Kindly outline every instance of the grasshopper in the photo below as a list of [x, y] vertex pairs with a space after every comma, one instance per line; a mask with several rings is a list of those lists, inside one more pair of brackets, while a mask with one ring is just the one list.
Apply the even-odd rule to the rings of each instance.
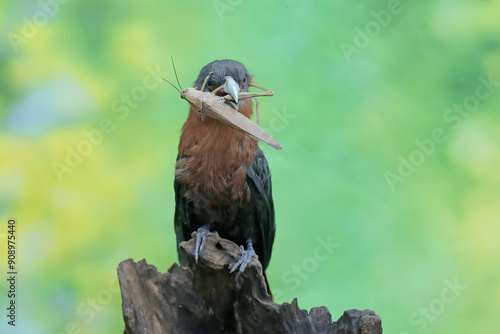
[[[228, 92], [227, 88], [225, 84], [215, 89], [211, 92], [205, 92], [203, 91], [211, 73], [207, 75], [200, 90], [193, 87], [184, 89], [180, 85], [174, 65], [174, 70], [180, 90], [168, 80], [163, 79], [179, 91], [181, 98], [189, 102], [192, 107], [201, 114], [202, 121], [206, 115], [207, 116], [217, 120], [224, 124], [248, 135], [258, 141], [261, 141], [280, 151], [281, 147], [277, 141], [259, 126], [255, 123], [237, 111], [235, 107], [233, 107], [228, 103], [235, 102], [239, 102], [229, 94], [222, 96], [214, 95], [221, 90]], [[273, 96], [274, 92], [252, 84], [248, 85], [262, 90], [265, 92], [240, 92], [236, 95], [238, 99], [254, 98], [264, 96]], [[257, 114], [258, 112], [258, 100], [257, 102]]]

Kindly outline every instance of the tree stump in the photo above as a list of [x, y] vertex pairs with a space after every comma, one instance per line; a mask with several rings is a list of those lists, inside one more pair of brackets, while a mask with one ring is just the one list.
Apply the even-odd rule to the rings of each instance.
[[194, 333], [305, 333], [358, 334], [382, 334], [381, 318], [370, 310], [346, 310], [337, 322], [332, 322], [330, 313], [325, 306], [315, 307], [309, 312], [299, 309], [296, 297], [291, 303], [276, 304], [272, 302], [271, 298], [267, 292], [259, 260], [253, 259], [243, 274], [238, 277], [229, 273], [230, 269], [236, 262], [241, 254], [238, 246], [231, 241], [214, 236], [209, 236], [199, 258], [198, 264], [194, 263], [195, 238], [180, 244], [180, 251], [191, 261], [187, 267], [175, 264], [164, 274], [159, 273], [155, 267], [142, 260], [136, 264], [131, 258], [122, 262], [117, 266], [122, 298], [122, 307], [125, 324], [125, 334]]

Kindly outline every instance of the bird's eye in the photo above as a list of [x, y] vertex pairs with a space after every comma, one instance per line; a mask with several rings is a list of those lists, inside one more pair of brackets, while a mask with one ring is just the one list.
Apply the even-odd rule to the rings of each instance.
[[243, 82], [246, 83], [247, 82], [247, 78], [245, 76]]

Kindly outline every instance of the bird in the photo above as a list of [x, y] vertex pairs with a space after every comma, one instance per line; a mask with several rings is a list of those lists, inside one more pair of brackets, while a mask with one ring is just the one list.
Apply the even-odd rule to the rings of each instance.
[[[200, 112], [191, 106], [187, 119], [182, 128], [178, 149], [174, 180], [175, 202], [174, 224], [178, 249], [181, 242], [189, 240], [192, 232], [197, 231], [196, 239], [195, 256], [196, 263], [208, 236], [214, 234], [240, 245], [241, 257], [231, 269], [238, 276], [243, 273], [253, 258], [257, 258], [261, 263], [266, 281], [265, 271], [269, 265], [276, 231], [275, 217], [270, 170], [266, 159], [256, 140], [250, 136], [216, 119], [208, 117], [200, 117]], [[243, 64], [234, 60], [224, 59], [211, 62], [202, 68], [194, 84], [194, 88], [209, 92], [215, 91], [220, 96], [230, 94], [234, 100], [230, 105], [249, 119], [253, 112], [253, 102], [249, 99], [239, 99], [237, 94], [248, 91], [252, 78]], [[187, 259], [178, 251], [180, 264], [187, 264]], [[223, 85], [224, 89], [216, 90]]]

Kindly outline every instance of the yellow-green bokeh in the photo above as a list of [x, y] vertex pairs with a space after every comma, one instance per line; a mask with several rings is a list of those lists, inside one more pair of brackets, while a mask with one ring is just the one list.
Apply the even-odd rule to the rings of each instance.
[[[497, 331], [500, 302], [500, 0], [470, 1], [284, 1], [123, 1], [42, 0], [38, 1], [9, 1], [0, 3], [0, 192], [0, 243], [5, 246], [8, 217], [17, 219], [18, 251], [18, 327], [9, 327], [2, 312], [1, 333], [116, 333], [124, 331], [115, 269], [121, 260], [145, 258], [164, 272], [177, 259], [173, 223], [173, 173], [180, 130], [189, 108], [172, 87], [160, 80], [154, 71], [174, 82], [170, 59], [174, 58], [182, 87], [190, 87], [202, 66], [215, 59], [230, 58], [245, 64], [258, 84], [275, 91], [275, 97], [260, 99], [260, 122], [284, 148], [280, 152], [262, 144], [271, 168], [278, 229], [268, 276], [279, 303], [298, 298], [300, 308], [327, 305], [335, 321], [347, 308], [372, 309], [381, 315], [386, 333], [476, 333]], [[1, 308], [7, 305], [5, 280], [1, 280]], [[326, 249], [321, 245], [330, 242], [336, 246]]]

